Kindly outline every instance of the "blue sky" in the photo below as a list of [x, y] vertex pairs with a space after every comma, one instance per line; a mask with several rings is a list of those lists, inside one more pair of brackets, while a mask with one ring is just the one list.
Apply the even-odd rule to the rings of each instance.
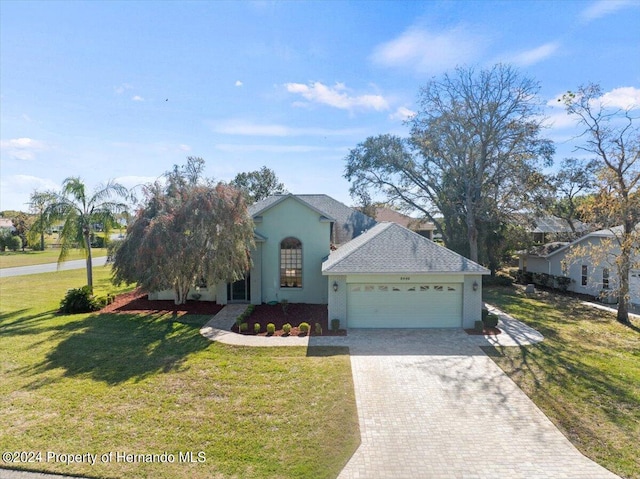
[[348, 151], [369, 136], [385, 133], [407, 134], [403, 119], [415, 109], [419, 87], [431, 78], [461, 65], [480, 68], [507, 61], [541, 84], [540, 101], [548, 103], [549, 137], [557, 141], [557, 159], [571, 155], [575, 128], [553, 100], [566, 91], [588, 82], [600, 82], [611, 104], [627, 107], [640, 105], [640, 1], [440, 1], [196, 2], [142, 1], [41, 2], [0, 0], [0, 209], [25, 209], [32, 190], [58, 189], [67, 176], [80, 176], [92, 187], [113, 178], [128, 186], [151, 181], [190, 155], [205, 158], [208, 176], [230, 181], [237, 173], [269, 166], [293, 193], [326, 193], [350, 205], [349, 184], [342, 176]]

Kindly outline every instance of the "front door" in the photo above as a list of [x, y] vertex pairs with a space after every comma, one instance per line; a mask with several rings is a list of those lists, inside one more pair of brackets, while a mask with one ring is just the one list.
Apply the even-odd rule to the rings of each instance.
[[238, 281], [232, 283], [228, 283], [227, 288], [227, 298], [228, 302], [250, 302], [250, 278], [248, 273], [246, 277]]

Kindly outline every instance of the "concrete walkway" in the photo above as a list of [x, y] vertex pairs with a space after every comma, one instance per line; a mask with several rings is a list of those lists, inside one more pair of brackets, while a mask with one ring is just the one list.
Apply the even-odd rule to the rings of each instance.
[[227, 332], [244, 307], [227, 306], [200, 331], [210, 339], [229, 344], [248, 346], [290, 346], [339, 345], [349, 347], [361, 437], [361, 444], [340, 474], [339, 479], [487, 478], [502, 479], [570, 478], [581, 479], [605, 479], [618, 477], [581, 454], [522, 391], [479, 347], [485, 345], [520, 346], [543, 341], [541, 334], [493, 307], [488, 308], [500, 317], [498, 327], [504, 332], [496, 336], [470, 336], [460, 329], [410, 330], [349, 330], [347, 337], [288, 338], [245, 336]]

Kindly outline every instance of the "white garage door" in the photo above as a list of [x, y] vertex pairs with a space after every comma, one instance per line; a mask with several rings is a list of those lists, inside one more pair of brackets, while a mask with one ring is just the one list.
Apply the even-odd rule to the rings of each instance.
[[462, 327], [462, 284], [453, 283], [449, 284], [430, 283], [420, 284], [348, 284], [347, 303], [347, 323], [349, 328], [433, 328]]

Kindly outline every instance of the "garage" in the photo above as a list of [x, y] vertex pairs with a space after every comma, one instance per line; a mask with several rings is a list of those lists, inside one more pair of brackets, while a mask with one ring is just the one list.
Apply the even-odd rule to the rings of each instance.
[[366, 232], [334, 250], [323, 262], [322, 271], [327, 278], [329, 288], [328, 307], [329, 319], [338, 319], [342, 328], [472, 328], [475, 322], [481, 318], [482, 298], [482, 275], [490, 274], [486, 268], [395, 223], [379, 223]]
[[463, 284], [457, 283], [384, 284], [353, 283], [348, 285], [347, 302], [347, 314], [350, 328], [441, 328], [462, 327], [462, 296]]

